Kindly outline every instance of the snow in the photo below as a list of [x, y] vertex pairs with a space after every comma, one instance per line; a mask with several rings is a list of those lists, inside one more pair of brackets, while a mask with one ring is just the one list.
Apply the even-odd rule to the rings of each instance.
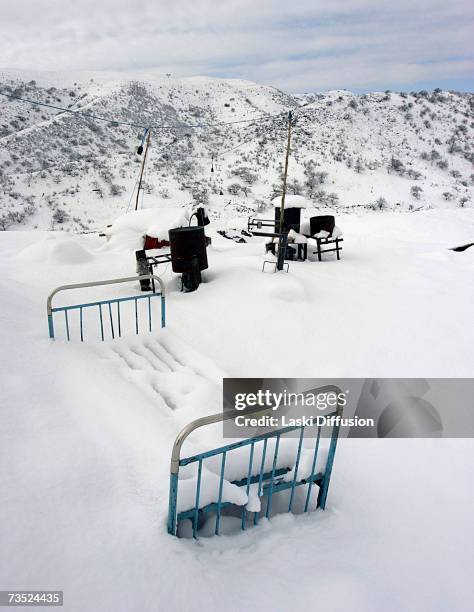
[[[248, 473], [249, 467], [250, 451], [248, 446], [243, 448], [235, 449], [229, 452], [226, 457], [226, 466], [225, 475], [230, 481], [246, 478]], [[290, 469], [294, 465], [298, 444], [298, 439], [294, 438], [286, 438], [282, 437], [280, 441], [276, 464], [275, 465], [276, 469], [285, 468]], [[267, 443], [267, 448], [265, 458], [263, 465], [263, 473], [269, 473], [272, 469], [276, 442], [274, 438], [270, 438]], [[255, 445], [251, 471], [251, 475], [255, 476], [259, 474], [262, 463], [263, 443]], [[216, 456], [206, 459], [206, 466], [217, 475], [220, 475], [221, 463], [221, 457]], [[324, 440], [321, 446], [325, 447]]]
[[[300, 209], [310, 208], [314, 205], [306, 198], [300, 195], [285, 195], [285, 208], [302, 208]], [[272, 206], [276, 207], [280, 207], [281, 203], [281, 195], [272, 200]]]
[[[201, 479], [199, 506], [201, 508], [206, 505], [218, 501], [219, 495], [220, 478], [204, 466], [202, 470]], [[198, 475], [196, 474], [191, 478], [186, 478], [180, 479], [178, 490], [178, 512], [187, 510], [195, 507], [196, 492]], [[239, 487], [224, 479], [222, 490], [221, 502], [230, 502], [237, 505], [243, 505], [247, 503], [248, 499], [244, 489]]]
[[192, 216], [198, 206], [193, 205], [185, 208], [172, 206], [166, 208], [156, 207], [128, 212], [120, 216], [106, 229], [105, 233], [109, 240], [109, 246], [113, 249], [124, 249], [137, 250], [143, 248], [145, 235], [162, 240], [169, 240], [169, 229], [180, 227], [188, 227]]
[[249, 486], [248, 501], [246, 505], [247, 512], [260, 512], [261, 508], [261, 502], [260, 498], [258, 494], [259, 485], [260, 484], [256, 483]]
[[[314, 453], [314, 449], [302, 449], [299, 466], [298, 467], [297, 477], [299, 480], [307, 478], [311, 476]], [[328, 449], [323, 447], [318, 451], [317, 460], [314, 469], [314, 474], [324, 473], [327, 459]], [[295, 468], [284, 475], [284, 480], [288, 482], [293, 481], [295, 474]]]
[[91, 254], [82, 246], [73, 240], [66, 240], [64, 241], [60, 241], [53, 245], [50, 251], [48, 259], [53, 262], [60, 264], [81, 264], [90, 261], [92, 258]]
[[168, 232], [171, 228], [187, 226], [189, 221], [186, 217], [185, 210], [173, 207], [168, 209], [152, 208], [129, 212], [118, 217], [114, 223], [105, 232], [110, 239], [109, 244], [114, 248], [136, 250], [143, 248], [143, 241], [145, 234], [160, 240], [169, 240]]
[[307, 243], [307, 237], [302, 234], [295, 232], [292, 228], [288, 233], [288, 241], [292, 243], [301, 244]]
[[86, 263], [92, 259], [92, 255], [79, 243], [71, 237], [64, 235], [58, 239], [51, 236], [47, 236], [42, 240], [27, 246], [16, 255], [16, 260], [21, 261], [34, 263], [37, 262], [46, 262], [69, 265]]
[[[289, 273], [261, 274], [265, 242], [257, 237], [242, 245], [220, 237], [215, 222], [205, 230], [213, 239], [203, 283], [194, 294], [179, 293], [179, 281], [168, 266], [158, 267], [167, 289], [167, 329], [102, 343], [64, 342], [59, 323], [57, 342], [47, 340], [45, 297], [59, 284], [133, 275], [135, 266], [131, 242], [119, 240], [112, 245], [96, 235], [66, 236], [60, 232], [17, 231], [0, 233], [2, 376], [0, 507], [0, 564], [3, 588], [64, 589], [67, 612], [114, 610], [227, 610], [306, 610], [315, 606], [335, 612], [462, 611], [474, 607], [470, 585], [473, 562], [471, 510], [474, 500], [470, 474], [474, 451], [472, 440], [341, 440], [338, 445], [326, 512], [287, 515], [288, 495], [275, 496], [272, 518], [242, 533], [238, 516], [222, 516], [223, 537], [213, 537], [213, 517], [204, 524], [199, 542], [166, 534], [170, 451], [175, 436], [188, 421], [221, 410], [222, 377], [472, 377], [473, 248], [457, 254], [448, 248], [472, 241], [474, 218], [472, 209], [411, 212], [337, 214], [337, 222], [345, 231], [341, 262], [329, 254], [319, 263], [309, 249], [311, 261], [290, 263]], [[261, 503], [252, 487], [248, 499], [230, 483], [248, 468], [248, 451], [228, 455], [226, 494], [254, 511]], [[192, 433], [182, 450], [184, 457], [226, 443], [218, 424]], [[107, 295], [120, 296], [139, 293], [135, 284], [81, 292], [81, 301]], [[206, 496], [214, 500], [220, 460], [205, 460]], [[298, 439], [281, 440], [281, 466], [289, 461]], [[305, 440], [299, 471], [300, 476], [307, 471], [311, 447]], [[195, 475], [191, 468], [178, 483], [185, 497]], [[291, 346], [282, 350], [279, 329], [290, 330]], [[301, 512], [306, 488], [297, 487], [295, 510]]]

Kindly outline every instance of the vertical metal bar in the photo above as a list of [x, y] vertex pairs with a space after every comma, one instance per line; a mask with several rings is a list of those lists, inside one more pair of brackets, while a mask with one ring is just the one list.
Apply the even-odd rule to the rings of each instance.
[[284, 230], [284, 218], [285, 202], [287, 183], [288, 167], [290, 151], [291, 139], [292, 115], [292, 111], [289, 111], [288, 116], [288, 127], [287, 146], [285, 158], [285, 163], [283, 177], [282, 196], [281, 200], [280, 217], [279, 231], [281, 234]]
[[178, 473], [171, 473], [170, 476], [169, 506], [168, 513], [168, 521], [167, 525], [168, 529], [168, 533], [172, 535], [176, 535], [177, 523], [176, 525], [177, 507], [178, 481]]
[[120, 338], [121, 336], [121, 327], [120, 308], [120, 302], [117, 302], [117, 308], [118, 326], [118, 332]]
[[221, 511], [222, 496], [223, 486], [224, 475], [226, 456], [226, 450], [222, 454], [221, 472], [220, 475], [219, 490], [217, 506], [216, 522], [215, 527], [215, 534], [218, 535], [219, 531]]
[[108, 302], [109, 315], [111, 328], [112, 339], [115, 339], [115, 337], [113, 321], [112, 311], [111, 302]]
[[54, 331], [53, 314], [51, 313], [52, 314], [48, 314], [48, 323], [49, 337], [50, 339], [54, 339]]
[[272, 468], [270, 485], [267, 503], [266, 514], [266, 518], [269, 518], [271, 503], [273, 492], [274, 479], [278, 453], [281, 434], [277, 434], [276, 438], [276, 442]]
[[135, 325], [136, 333], [138, 336], [139, 331], [138, 322], [138, 298], [135, 298], [134, 303], [135, 301]]
[[[250, 486], [250, 482], [252, 474], [253, 459], [255, 442], [251, 442], [250, 452], [249, 465], [248, 469], [247, 480], [246, 491], [247, 497], [249, 496]], [[242, 530], [245, 530], [246, 515], [247, 513], [245, 505], [242, 511], [242, 527], [241, 525]]]
[[287, 241], [288, 239], [286, 234], [282, 234], [279, 239], [279, 246], [277, 262], [277, 269], [279, 270], [283, 270], [286, 253], [287, 247]]
[[99, 304], [100, 323], [101, 331], [101, 338], [103, 342], [104, 340], [104, 336], [103, 321], [102, 310], [102, 306], [103, 305]]
[[304, 509], [304, 513], [308, 511], [308, 507], [311, 495], [311, 491], [314, 483], [313, 482], [314, 474], [316, 466], [318, 452], [320, 440], [321, 430], [321, 426], [318, 426], [318, 432], [315, 444], [315, 448], [313, 458], [311, 471], [308, 488]]
[[302, 445], [304, 434], [305, 427], [302, 425], [299, 441], [297, 453], [296, 460], [294, 468], [294, 475], [291, 490], [290, 500], [289, 503], [288, 512], [291, 512], [293, 503], [294, 495], [297, 479], [298, 470], [299, 466], [301, 453]]
[[64, 310], [65, 318], [66, 332], [67, 340], [70, 341], [70, 334], [69, 329], [68, 316], [67, 309]]
[[165, 296], [163, 295], [161, 295], [161, 327], [165, 327], [166, 323], [166, 315], [165, 300]]
[[[259, 476], [258, 490], [257, 494], [259, 498], [261, 494], [263, 478], [266, 454], [268, 438], [265, 438], [263, 448]], [[260, 512], [256, 512], [254, 516], [254, 525], [258, 525], [259, 513]]]
[[193, 538], [197, 538], [197, 529], [199, 509], [200, 486], [201, 486], [202, 465], [203, 459], [199, 459], [198, 474], [196, 490], [195, 506], [194, 510], [193, 525]]
[[152, 330], [152, 323], [151, 304], [151, 298], [152, 297], [148, 296], [148, 311], [149, 329], [150, 333]]
[[83, 332], [83, 309], [84, 308], [80, 307], [80, 333], [81, 341], [82, 343], [84, 339]]
[[331, 439], [325, 471], [322, 483], [320, 489], [318, 497], [318, 506], [324, 510], [325, 508], [328, 490], [332, 469], [336, 447], [339, 433], [339, 425], [334, 425], [333, 427]]

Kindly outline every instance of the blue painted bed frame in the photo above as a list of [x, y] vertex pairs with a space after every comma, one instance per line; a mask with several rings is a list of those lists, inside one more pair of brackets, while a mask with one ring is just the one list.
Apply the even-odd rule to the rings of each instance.
[[[108, 312], [108, 319], [110, 326], [111, 338], [121, 337], [122, 333], [120, 306], [122, 302], [135, 301], [135, 333], [138, 334], [140, 328], [139, 323], [138, 300], [148, 300], [148, 330], [152, 332], [152, 313], [151, 302], [152, 298], [161, 297], [161, 327], [165, 327], [166, 320], [165, 307], [165, 289], [163, 281], [157, 276], [152, 274], [138, 276], [66, 285], [58, 287], [48, 296], [47, 305], [48, 331], [51, 339], [55, 339], [54, 318], [54, 313], [64, 312], [66, 335], [67, 341], [71, 339], [68, 314], [72, 310], [79, 310], [80, 339], [84, 342], [83, 309], [98, 307], [101, 341], [105, 341], [103, 306]], [[56, 307], [52, 306], [53, 297], [61, 291], [98, 286], [144, 280], [146, 279], [157, 281], [160, 287], [160, 291], [154, 291], [145, 295], [137, 295], [85, 303]], [[115, 330], [112, 309], [112, 304], [116, 304], [117, 330]]]
[[[325, 508], [339, 432], [339, 423], [332, 425], [331, 438], [326, 465], [323, 472], [315, 473], [321, 434], [321, 427], [317, 427], [317, 434], [315, 438], [311, 472], [309, 476], [298, 479], [298, 471], [305, 430], [305, 426], [288, 427], [239, 441], [195, 455], [183, 458], [180, 457], [181, 446], [189, 434], [197, 428], [216, 422], [234, 418], [235, 414], [221, 413], [193, 421], [182, 430], [174, 443], [171, 462], [168, 519], [167, 527], [170, 534], [177, 535], [178, 523], [184, 519], [191, 519], [193, 537], [197, 539], [199, 518], [206, 513], [216, 514], [214, 533], [219, 535], [221, 514], [224, 508], [234, 505], [229, 502], [222, 501], [223, 484], [225, 477], [226, 454], [236, 449], [250, 445], [250, 452], [247, 476], [231, 483], [244, 488], [248, 496], [252, 484], [258, 483], [258, 496], [267, 498], [265, 517], [269, 519], [273, 494], [290, 489], [290, 497], [287, 511], [292, 512], [295, 489], [299, 486], [308, 485], [304, 507], [304, 512], [308, 512], [312, 489], [315, 484], [319, 486], [317, 508]], [[200, 492], [203, 461], [207, 458], [221, 455], [220, 479], [217, 501], [200, 507]], [[193, 508], [181, 512], [177, 512], [178, 498], [179, 468], [192, 463], [198, 463], [195, 499]], [[276, 469], [281, 436], [285, 434], [299, 429], [299, 439], [294, 463], [290, 466]], [[245, 530], [248, 524], [257, 525], [261, 512], [253, 512], [253, 520], [249, 513], [244, 505], [241, 512], [241, 529]], [[271, 437], [276, 439], [271, 471], [264, 472], [268, 441]], [[263, 444], [261, 460], [256, 473], [253, 465], [254, 451], [257, 444]], [[340, 397], [341, 390], [334, 386], [327, 386], [317, 390], [318, 393], [333, 391]], [[294, 467], [294, 478], [290, 481], [284, 481], [283, 476]], [[337, 409], [325, 416], [342, 416], [342, 406], [338, 405]], [[245, 412], [264, 412], [261, 407]]]

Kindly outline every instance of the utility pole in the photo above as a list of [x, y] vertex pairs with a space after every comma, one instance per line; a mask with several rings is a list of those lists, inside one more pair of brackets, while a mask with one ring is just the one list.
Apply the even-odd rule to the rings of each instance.
[[292, 115], [292, 111], [289, 111], [288, 116], [288, 127], [287, 146], [283, 179], [283, 187], [281, 203], [279, 232], [280, 234], [283, 232], [284, 222], [284, 210], [286, 193], [286, 189], [289, 157], [291, 140]]
[[142, 164], [140, 174], [139, 181], [137, 189], [136, 201], [135, 204], [135, 211], [138, 210], [139, 199], [140, 191], [142, 187], [142, 182], [145, 165], [148, 151], [150, 142], [151, 131], [152, 130], [148, 129], [147, 136], [146, 145]]

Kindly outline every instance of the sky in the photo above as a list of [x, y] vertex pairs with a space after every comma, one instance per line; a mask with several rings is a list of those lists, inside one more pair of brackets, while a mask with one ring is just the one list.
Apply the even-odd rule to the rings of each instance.
[[154, 71], [175, 76], [203, 75], [246, 79], [277, 87], [292, 94], [343, 88], [358, 92], [377, 90], [412, 90], [440, 88], [474, 91], [474, 4], [471, 0], [275, 0], [138, 0], [134, 2], [127, 0], [0, 0], [0, 67], [5, 69], [60, 70]]

